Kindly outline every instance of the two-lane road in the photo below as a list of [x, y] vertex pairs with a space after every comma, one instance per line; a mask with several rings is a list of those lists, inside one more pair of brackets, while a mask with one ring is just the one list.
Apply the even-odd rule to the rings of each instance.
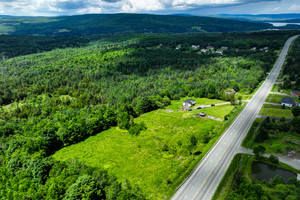
[[182, 185], [173, 197], [172, 200], [207, 200], [211, 199], [235, 154], [239, 152], [242, 140], [246, 135], [252, 124], [259, 112], [279, 74], [281, 68], [283, 64], [289, 48], [293, 40], [297, 38], [297, 35], [287, 40], [277, 61], [269, 75], [253, 97], [236, 119], [220, 138], [198, 165], [194, 171], [186, 181]]

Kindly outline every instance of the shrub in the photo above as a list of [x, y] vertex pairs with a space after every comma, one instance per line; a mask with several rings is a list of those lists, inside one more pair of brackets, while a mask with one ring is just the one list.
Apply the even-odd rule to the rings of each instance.
[[139, 135], [142, 130], [146, 130], [147, 128], [145, 124], [144, 123], [143, 121], [142, 123], [138, 124], [136, 124], [132, 126], [129, 128], [129, 132], [131, 135], [135, 135], [135, 136]]
[[269, 159], [271, 163], [275, 164], [279, 164], [279, 160], [277, 156], [271, 155], [270, 155]]

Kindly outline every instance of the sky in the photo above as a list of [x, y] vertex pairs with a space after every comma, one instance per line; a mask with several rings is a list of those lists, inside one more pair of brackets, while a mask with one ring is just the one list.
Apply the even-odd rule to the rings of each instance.
[[140, 13], [163, 14], [178, 14], [203, 15], [228, 14], [268, 14], [291, 13], [300, 13], [300, 0], [0, 0], [0, 15], [32, 16], [47, 16], [70, 15], [97, 13]]

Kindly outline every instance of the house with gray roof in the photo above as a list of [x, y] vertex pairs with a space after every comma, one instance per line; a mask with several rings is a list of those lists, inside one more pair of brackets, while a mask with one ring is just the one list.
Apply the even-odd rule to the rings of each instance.
[[290, 107], [297, 106], [298, 105], [293, 98], [289, 97], [283, 97], [281, 101], [281, 105], [286, 105], [284, 106]]

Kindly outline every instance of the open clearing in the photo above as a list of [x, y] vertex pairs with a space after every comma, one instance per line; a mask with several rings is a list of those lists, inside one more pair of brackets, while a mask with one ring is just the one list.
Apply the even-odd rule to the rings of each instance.
[[293, 113], [292, 115], [291, 109], [283, 109], [280, 107], [276, 108], [262, 108], [260, 111], [259, 115], [272, 117], [276, 117], [280, 118], [285, 117], [287, 119], [292, 119], [293, 117]]
[[[266, 100], [266, 102], [279, 103], [281, 103], [282, 98], [285, 97], [289, 97], [287, 96], [276, 94], [269, 94]], [[292, 97], [295, 101], [299, 101], [296, 97]]]
[[[191, 165], [195, 165], [203, 155], [213, 143], [219, 136], [224, 127], [225, 122], [219, 122], [214, 120], [195, 117], [193, 115], [200, 112], [205, 112], [209, 115], [224, 119], [224, 116], [230, 113], [235, 108], [230, 105], [226, 105], [210, 107], [201, 110], [185, 111], [180, 110], [183, 101], [187, 98], [176, 101], [172, 101], [172, 104], [164, 109], [157, 110], [143, 115], [135, 119], [135, 123], [144, 122], [147, 127], [147, 131], [142, 131], [139, 136], [131, 136], [127, 130], [122, 130], [115, 127], [91, 137], [82, 142], [62, 149], [54, 154], [54, 158], [60, 160], [64, 161], [70, 158], [77, 158], [90, 166], [98, 166], [106, 168], [109, 172], [114, 174], [120, 181], [126, 179], [138, 185], [145, 194], [147, 198], [154, 199], [166, 199], [170, 197], [175, 187], [184, 179], [180, 175], [185, 173], [189, 169]], [[206, 105], [211, 104], [224, 103], [224, 101], [193, 98], [197, 101], [197, 105]], [[197, 144], [193, 145], [191, 141], [192, 136], [197, 137]], [[173, 109], [173, 113], [166, 112]]]

